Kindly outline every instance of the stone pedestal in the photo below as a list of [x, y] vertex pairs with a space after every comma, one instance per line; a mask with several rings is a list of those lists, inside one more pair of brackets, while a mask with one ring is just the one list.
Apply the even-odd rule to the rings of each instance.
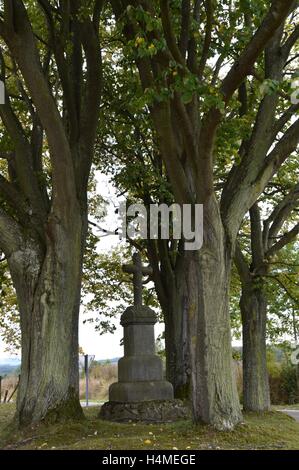
[[156, 322], [156, 315], [151, 309], [145, 306], [140, 305], [127, 308], [121, 319], [121, 324], [124, 328], [124, 357], [119, 360], [118, 365], [118, 382], [111, 385], [109, 391], [109, 401], [112, 402], [132, 403], [156, 400], [173, 400], [173, 388], [171, 384], [163, 379], [163, 373], [162, 362], [159, 356], [155, 355], [155, 346], [154, 325]]
[[164, 423], [173, 422], [179, 420], [191, 419], [191, 411], [189, 405], [180, 400], [176, 399], [172, 400], [167, 400], [161, 401], [157, 400], [138, 402], [108, 402], [103, 405], [101, 409], [100, 416], [101, 419], [115, 422], [132, 422], [155, 423]]
[[124, 329], [124, 357], [118, 361], [118, 382], [111, 385], [109, 391], [109, 401], [102, 406], [99, 417], [103, 419], [114, 421], [131, 421], [162, 422], [185, 418], [189, 416], [189, 409], [179, 400], [174, 400], [173, 387], [168, 381], [164, 380], [162, 362], [159, 356], [155, 355], [155, 346], [154, 325], [156, 321], [156, 315], [152, 310], [142, 304], [142, 276], [152, 274], [151, 268], [142, 266], [141, 258], [139, 253], [134, 253], [133, 258], [133, 265], [123, 266], [123, 272], [133, 274], [134, 296], [134, 306], [127, 308], [121, 318], [121, 324]]

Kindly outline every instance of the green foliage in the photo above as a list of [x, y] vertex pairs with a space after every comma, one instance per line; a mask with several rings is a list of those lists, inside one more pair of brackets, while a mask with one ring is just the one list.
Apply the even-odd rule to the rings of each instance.
[[296, 367], [290, 364], [286, 364], [282, 369], [281, 373], [282, 387], [282, 391], [287, 397], [287, 403], [289, 404], [298, 403], [299, 401], [298, 387], [297, 380]]
[[296, 366], [292, 364], [289, 359], [291, 349], [289, 343], [285, 342], [271, 348], [267, 353], [267, 365], [269, 376], [271, 402], [276, 405], [281, 404], [293, 404], [299, 402], [299, 392], [297, 378], [298, 371]]
[[291, 336], [294, 340], [298, 338], [299, 324], [298, 312], [299, 298], [299, 292], [298, 277], [299, 269], [298, 246], [298, 241], [286, 246], [286, 247], [278, 253], [277, 257], [271, 261], [272, 275], [268, 277], [266, 285], [269, 304], [268, 336], [272, 341], [276, 341], [285, 335]]
[[85, 315], [89, 317], [84, 321], [95, 323], [95, 329], [102, 334], [108, 331], [113, 332], [116, 328], [115, 324], [119, 321], [119, 317], [125, 307], [132, 303], [132, 290], [131, 283], [126, 284], [124, 276], [121, 267], [124, 260], [124, 254], [121, 250], [117, 249], [108, 254], [96, 253], [94, 249], [96, 240], [93, 236], [89, 236], [85, 258], [83, 278], [83, 293], [84, 303]]
[[[290, 93], [291, 78], [296, 74], [292, 63], [286, 71], [286, 79], [281, 82], [264, 78], [264, 69], [262, 57], [256, 62], [255, 75], [247, 77], [248, 109], [245, 115], [240, 116], [240, 100], [234, 96], [226, 110], [218, 85], [226, 69], [244, 48], [270, 4], [270, 0], [224, 0], [220, 2], [213, 1], [214, 14], [207, 65], [202, 78], [185, 67], [170, 55], [162, 29], [159, 2], [152, 2], [152, 14], [148, 13], [141, 5], [128, 7], [127, 16], [135, 25], [133, 37], [123, 45], [122, 33], [126, 24], [125, 14], [116, 25], [108, 6], [101, 28], [103, 47], [103, 98], [96, 150], [96, 168], [110, 176], [114, 185], [133, 202], [173, 202], [173, 194], [159, 150], [159, 140], [150, 117], [149, 109], [153, 103], [165, 103], [173, 100], [177, 93], [181, 96], [183, 104], [188, 105], [194, 101], [198, 103], [197, 111], [200, 118], [210, 109], [215, 107], [221, 110], [223, 119], [218, 131], [215, 149], [215, 188], [222, 187], [232, 166], [240, 163], [240, 144], [249, 137], [261, 99], [277, 92]], [[94, 231], [90, 230], [84, 262], [83, 287], [84, 307], [93, 317], [96, 327], [100, 332], [114, 331], [114, 323], [125, 306], [132, 302], [132, 291], [131, 284], [121, 271], [121, 263], [130, 259], [130, 250], [120, 249], [106, 255], [98, 251], [98, 239]], [[276, 258], [270, 260], [271, 271], [266, 283], [269, 306], [268, 338], [276, 341], [284, 334], [293, 334], [299, 328], [296, 313], [298, 306], [298, 245], [293, 245], [285, 248]], [[18, 319], [15, 297], [5, 262], [0, 264], [1, 287], [0, 328], [6, 340], [15, 346], [19, 344]], [[272, 208], [278, 203], [281, 192], [287, 191], [298, 177], [298, 161], [292, 157], [273, 180], [262, 200], [264, 206]], [[29, 136], [31, 126], [31, 117], [25, 102], [16, 98], [22, 78], [12, 72], [6, 81], [15, 111]], [[199, 19], [192, 18], [189, 27], [190, 38], [194, 43], [197, 67], [203, 50], [206, 30], [206, 13], [203, 8]], [[159, 59], [154, 85], [143, 90], [134, 60], [145, 58]], [[240, 337], [240, 326], [239, 301], [241, 288], [238, 276], [234, 270], [231, 285], [231, 318], [235, 337]], [[47, 38], [46, 20], [38, 8], [36, 2], [27, 2], [30, 15], [37, 37]], [[92, 219], [98, 224], [102, 216], [98, 211], [103, 202], [97, 193], [94, 176], [90, 181], [89, 196], [89, 208]], [[62, 90], [53, 61], [49, 63], [49, 79], [58, 107], [63, 115]], [[172, 26], [176, 40], [181, 34], [181, 1], [170, 1]], [[73, 52], [72, 37], [60, 37], [60, 19], [54, 7], [53, 11], [56, 39], [64, 42], [64, 54], [70, 58]], [[250, 265], [250, 230], [247, 218], [242, 227], [242, 238], [246, 259]], [[13, 142], [2, 126], [0, 130], [1, 152], [13, 150]], [[51, 193], [51, 169], [45, 156], [45, 170], [40, 176]], [[81, 21], [90, 16], [90, 6], [88, 1], [78, 12], [77, 19]], [[150, 305], [158, 306], [152, 288], [145, 291], [146, 302]], [[4, 60], [10, 70], [14, 65], [4, 45]], [[214, 77], [215, 61], [223, 58], [218, 79]], [[43, 60], [46, 56], [46, 45], [41, 40], [37, 43]], [[1, 161], [1, 172], [6, 176], [8, 171], [7, 165]], [[280, 98], [279, 111], [283, 111], [287, 103]], [[145, 251], [145, 244], [140, 243], [140, 247]], [[292, 29], [290, 24], [287, 28], [288, 34]]]
[[[225, 64], [231, 63], [244, 48], [269, 6], [269, 1], [254, 1], [240, 0], [233, 3], [227, 0], [218, 4], [214, 2], [214, 15], [209, 57], [212, 61], [207, 63], [203, 79], [199, 80], [198, 76], [172, 57], [166, 58], [168, 51], [163, 33], [158, 2], [153, 2], [151, 15], [141, 6], [129, 6], [126, 13], [111, 31], [111, 42], [107, 36], [107, 55], [104, 59], [104, 102], [97, 148], [97, 167], [111, 177], [111, 181], [130, 202], [173, 202], [173, 195], [159, 151], [159, 140], [150, 117], [149, 109], [154, 102], [167, 103], [178, 93], [187, 105], [198, 98], [198, 113], [200, 117], [209, 109], [216, 106], [224, 112], [223, 119], [218, 131], [215, 149], [215, 187], [222, 187], [232, 166], [241, 163], [240, 144], [249, 138], [261, 99], [272, 93], [285, 91], [291, 82], [288, 78], [282, 82], [264, 79], [264, 64], [262, 56], [256, 63], [256, 74], [259, 78], [249, 76], [246, 81], [248, 108], [245, 115], [240, 115], [240, 97], [234, 96], [225, 112], [222, 99], [218, 92], [219, 78], [213, 81], [213, 60], [217, 57], [225, 59]], [[269, 318], [269, 338], [273, 339], [292, 330], [293, 321], [290, 314], [293, 303], [290, 297], [291, 289], [286, 292], [284, 288], [289, 271], [282, 275], [280, 268], [273, 278], [267, 278], [266, 283], [271, 312]], [[153, 87], [142, 89], [135, 61], [148, 57], [159, 60], [163, 57], [169, 66], [157, 66]], [[231, 287], [231, 317], [234, 337], [240, 339], [241, 327], [239, 303], [241, 288], [238, 274], [234, 270]], [[197, 57], [201, 55], [205, 30], [205, 12], [197, 22], [194, 17], [190, 23], [190, 36], [195, 42]], [[172, 27], [177, 41], [181, 31], [181, 1], [171, 1], [170, 5]], [[291, 175], [294, 183], [296, 162], [290, 158], [288, 169], [282, 168], [277, 177], [284, 184], [285, 192], [292, 184], [287, 175]], [[123, 33], [127, 20], [134, 21], [134, 36], [123, 45]], [[244, 245], [246, 253], [250, 253], [250, 228], [246, 219], [242, 228], [242, 234], [247, 240]], [[278, 202], [278, 195], [265, 204], [272, 207]], [[283, 102], [280, 106], [280, 112], [288, 103]], [[256, 278], [256, 287], [260, 279]], [[281, 259], [285, 256], [283, 251]]]
[[233, 348], [232, 352], [232, 356], [235, 361], [241, 361], [242, 359], [242, 354], [240, 349], [234, 348]]
[[7, 266], [6, 260], [0, 261], [0, 335], [7, 345], [7, 350], [14, 352], [20, 348], [20, 343], [21, 339], [19, 323], [19, 317], [15, 293]]
[[[131, 276], [122, 271], [122, 265], [131, 263], [131, 251], [130, 247], [122, 247], [116, 248], [108, 253], [100, 253], [96, 248], [98, 240], [93, 234], [89, 234], [85, 258], [83, 276], [83, 292], [84, 312], [86, 316], [86, 321], [94, 324], [96, 330], [101, 334], [115, 331], [121, 315], [128, 306], [133, 304], [133, 286]], [[143, 298], [144, 304], [153, 308], [158, 309], [159, 307], [153, 287], [144, 288]]]

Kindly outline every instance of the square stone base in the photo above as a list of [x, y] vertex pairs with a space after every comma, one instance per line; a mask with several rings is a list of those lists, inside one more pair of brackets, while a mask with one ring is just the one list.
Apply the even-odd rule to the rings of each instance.
[[156, 423], [161, 423], [172, 422], [191, 418], [191, 412], [189, 406], [180, 400], [174, 399], [172, 400], [163, 400], [132, 403], [106, 402], [101, 408], [99, 415], [99, 419], [108, 420], [114, 422], [133, 422]]
[[173, 387], [171, 383], [164, 380], [160, 381], [149, 381], [127, 382], [117, 382], [112, 384], [109, 389], [109, 402], [142, 402], [154, 400], [173, 400]]

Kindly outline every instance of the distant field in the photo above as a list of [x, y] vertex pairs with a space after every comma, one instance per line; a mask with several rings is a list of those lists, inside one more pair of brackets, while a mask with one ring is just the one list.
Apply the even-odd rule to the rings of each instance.
[[[11, 374], [2, 379], [1, 388], [1, 401], [3, 402], [5, 394], [9, 398], [13, 392], [17, 384], [18, 380], [18, 375]], [[13, 398], [15, 401], [16, 396], [15, 394]]]
[[[112, 362], [100, 361], [91, 367], [89, 377], [89, 400], [104, 401], [108, 399], [108, 390], [111, 383], [117, 381], [117, 365], [116, 360]], [[19, 366], [13, 366], [8, 364], [0, 365], [0, 376], [2, 376], [2, 400], [6, 391], [8, 391], [8, 397], [12, 392], [18, 379]], [[85, 400], [85, 386], [86, 382], [84, 373], [81, 373], [80, 378], [80, 399]]]
[[7, 364], [0, 365], [0, 376], [4, 376], [12, 374], [18, 370], [19, 370], [19, 366], [14, 366]]
[[[110, 384], [117, 381], [117, 363], [100, 363], [92, 366], [90, 371], [89, 378], [89, 397], [91, 400], [102, 401], [106, 401], [108, 398], [108, 391]], [[86, 383], [84, 374], [81, 374], [80, 381], [80, 399], [85, 399], [85, 385]]]

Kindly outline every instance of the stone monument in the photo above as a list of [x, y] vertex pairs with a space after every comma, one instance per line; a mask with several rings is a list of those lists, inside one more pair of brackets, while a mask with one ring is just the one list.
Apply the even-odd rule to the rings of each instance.
[[150, 275], [153, 271], [148, 267], [144, 267], [139, 253], [134, 253], [133, 258], [133, 265], [123, 265], [123, 272], [133, 274], [134, 298], [134, 306], [128, 307], [121, 318], [121, 324], [124, 329], [124, 357], [118, 361], [118, 382], [111, 385], [109, 389], [109, 401], [102, 406], [100, 414], [101, 418], [117, 421], [135, 420], [152, 421], [170, 421], [175, 414], [175, 419], [186, 417], [186, 410], [181, 401], [173, 399], [173, 386], [163, 378], [163, 369], [162, 360], [155, 353], [155, 345], [154, 326], [156, 322], [156, 315], [154, 311], [142, 303], [142, 291], [143, 283], [142, 279], [144, 275]]

